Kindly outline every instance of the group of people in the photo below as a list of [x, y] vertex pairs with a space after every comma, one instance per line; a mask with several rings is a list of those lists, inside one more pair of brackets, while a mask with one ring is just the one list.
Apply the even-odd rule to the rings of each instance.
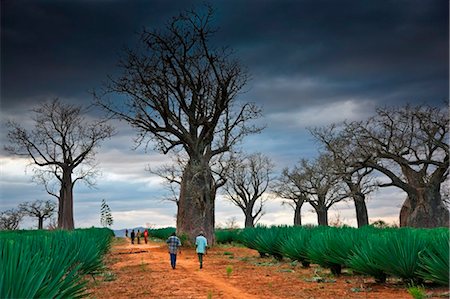
[[[170, 256], [170, 260], [172, 269], [175, 269], [176, 267], [177, 254], [181, 254], [181, 250], [180, 248], [182, 245], [180, 239], [177, 237], [175, 232], [165, 241], [168, 245], [168, 249]], [[207, 254], [207, 249], [208, 245], [207, 240], [202, 231], [197, 235], [195, 242], [196, 250], [201, 270], [203, 267], [203, 256]]]
[[[135, 229], [133, 229], [130, 234], [131, 244], [134, 244], [135, 239], [137, 239], [137, 244], [140, 244], [141, 234], [140, 230], [138, 229], [136, 234], [134, 230]], [[148, 235], [148, 230], [144, 230], [143, 234], [144, 238], [145, 245], [146, 244], [148, 243], [148, 239], [149, 233]], [[125, 232], [125, 237], [128, 237], [128, 229], [126, 229]]]
[[[181, 254], [181, 240], [177, 237], [175, 232], [173, 232], [170, 237], [166, 241], [168, 247], [168, 251], [170, 256], [170, 260], [172, 269], [175, 269], [176, 267], [177, 254]], [[201, 270], [203, 267], [203, 256], [207, 254], [208, 243], [203, 231], [201, 231], [195, 240], [196, 252], [198, 257], [200, 268]], [[138, 229], [136, 234], [133, 228], [130, 234], [131, 244], [134, 244], [135, 239], [137, 239], [137, 244], [140, 244], [141, 233]], [[145, 243], [146, 245], [148, 242], [148, 230], [144, 230], [143, 234]], [[129, 232], [127, 228], [125, 231], [125, 237], [128, 237]]]

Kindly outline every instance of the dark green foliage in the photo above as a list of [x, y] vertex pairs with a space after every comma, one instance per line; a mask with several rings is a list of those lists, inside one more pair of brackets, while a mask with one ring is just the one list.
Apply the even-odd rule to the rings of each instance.
[[[258, 227], [239, 230], [216, 230], [216, 239], [218, 243], [229, 242], [239, 242], [249, 248], [257, 250], [261, 256], [271, 255], [278, 259], [285, 257], [305, 263], [312, 262], [331, 269], [335, 274], [339, 274], [341, 267], [348, 267], [359, 273], [369, 275], [375, 278], [377, 282], [384, 282], [388, 274], [408, 280], [416, 280], [425, 279], [441, 284], [448, 285], [449, 277], [449, 230], [445, 228], [432, 229], [392, 228], [377, 228], [369, 226], [360, 229], [352, 228], [317, 227], [272, 227], [256, 226]], [[153, 236], [160, 235], [165, 239], [175, 231], [174, 227], [150, 231]]]
[[354, 248], [353, 253], [350, 257], [347, 263], [352, 269], [356, 272], [374, 277], [377, 282], [382, 283], [386, 281], [387, 275], [381, 266], [375, 262], [374, 256], [376, 253], [376, 248], [385, 247], [386, 245], [386, 238], [381, 238], [376, 234], [367, 234], [366, 236], [362, 235], [361, 238], [361, 242]]
[[341, 270], [341, 264], [335, 261], [332, 256], [332, 252], [331, 248], [338, 245], [335, 239], [333, 232], [329, 230], [325, 230], [321, 231], [316, 230], [311, 238], [309, 242], [309, 246], [307, 250], [307, 255], [309, 260], [313, 263], [319, 264], [321, 266], [326, 268], [330, 268], [334, 274], [340, 274]]
[[352, 251], [357, 243], [359, 242], [359, 232], [357, 229], [349, 228], [318, 227], [313, 230], [306, 252], [307, 257], [310, 261], [318, 264], [326, 268], [330, 268], [333, 274], [340, 274], [342, 267], [347, 266], [348, 259], [352, 255]]
[[82, 275], [96, 273], [103, 267], [102, 258], [108, 247], [113, 235], [112, 231], [108, 229], [87, 229], [71, 231], [25, 231], [17, 233], [0, 232], [0, 298], [79, 298], [87, 296], [85, 288], [86, 284]]
[[269, 228], [264, 226], [259, 226], [252, 228], [246, 228], [241, 231], [238, 235], [238, 241], [247, 247], [258, 251], [261, 257], [269, 255], [273, 255], [276, 259], [281, 259], [283, 255], [281, 249], [283, 238], [286, 237], [286, 233], [287, 227], [273, 227]]
[[191, 242], [190, 238], [189, 240], [189, 235], [185, 233], [184, 233], [180, 235], [177, 235], [179, 238], [182, 245], [183, 246], [189, 246], [187, 247], [193, 246], [195, 242]]
[[384, 282], [388, 274], [408, 280], [420, 281], [422, 279], [430, 280], [440, 284], [448, 285], [449, 277], [449, 231], [445, 228], [430, 229], [396, 228], [377, 228], [369, 226], [360, 229], [352, 228], [312, 227], [268, 227], [259, 226], [255, 228], [246, 228], [237, 235], [237, 241], [250, 248], [258, 251], [261, 256], [272, 255], [279, 259], [283, 256], [306, 263], [310, 261], [331, 269], [333, 273], [339, 274], [341, 267], [352, 268], [356, 272], [372, 276], [379, 282]]
[[284, 241], [288, 238], [289, 234], [289, 227], [280, 226], [276, 227], [273, 227], [259, 230], [255, 237], [254, 242], [255, 249], [261, 254], [271, 255], [278, 260], [281, 260], [283, 257], [282, 246]]
[[423, 251], [419, 253], [419, 259], [420, 263], [417, 272], [419, 276], [426, 280], [430, 280], [440, 284], [447, 285], [449, 284], [449, 271], [450, 267], [449, 262], [449, 254], [450, 256], [449, 247], [449, 240], [448, 231], [444, 234], [440, 235], [434, 242], [430, 243], [429, 247]]
[[302, 262], [302, 264], [307, 265], [309, 261], [307, 255], [307, 251], [312, 233], [312, 229], [302, 228], [293, 230], [291, 234], [288, 237], [283, 243], [281, 248], [283, 255], [293, 260], [296, 260]]
[[259, 226], [252, 228], [246, 228], [241, 231], [238, 235], [238, 239], [237, 241], [249, 248], [257, 250], [256, 244], [255, 242], [257, 235], [258, 235], [264, 231], [265, 231], [269, 228], [262, 226], [257, 225]]
[[215, 239], [217, 243], [223, 243], [221, 244], [228, 243], [232, 243], [232, 242], [237, 240], [238, 238], [238, 234], [242, 231], [239, 229], [217, 229], [215, 232]]
[[173, 227], [165, 227], [167, 228], [153, 229], [148, 229], [149, 236], [163, 240], [167, 240], [171, 234], [175, 232], [177, 230]]
[[379, 237], [385, 239], [383, 246], [378, 246], [373, 248], [373, 259], [375, 264], [377, 265], [387, 273], [401, 278], [405, 280], [415, 280], [417, 277], [416, 272], [419, 266], [419, 252], [423, 251], [429, 245], [429, 237], [416, 230], [405, 228], [389, 233], [382, 233]]
[[[323, 240], [325, 243], [326, 250], [322, 253], [325, 260], [329, 263], [344, 266], [348, 266], [348, 261], [354, 249], [359, 243], [361, 239], [359, 230], [352, 228], [337, 228], [331, 227], [322, 232]], [[312, 249], [313, 245], [310, 246]]]

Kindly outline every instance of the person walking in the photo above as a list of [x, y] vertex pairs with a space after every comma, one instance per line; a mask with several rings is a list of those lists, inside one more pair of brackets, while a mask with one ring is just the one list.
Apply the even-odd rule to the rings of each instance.
[[134, 244], [135, 234], [134, 229], [133, 229], [130, 234], [131, 240], [131, 244]]
[[125, 232], [125, 237], [128, 237], [128, 229], [126, 229]]
[[137, 243], [140, 244], [140, 240], [141, 234], [139, 229], [137, 232]]
[[146, 229], [143, 234], [144, 234], [144, 239], [146, 245], [148, 242], [148, 230]]
[[200, 265], [200, 269], [202, 269], [203, 263], [203, 255], [206, 255], [207, 253], [207, 246], [208, 248], [207, 240], [204, 236], [204, 234], [202, 230], [199, 234], [200, 235], [196, 237], [195, 246], [196, 244], [196, 250], [198, 257]]
[[166, 240], [166, 242], [168, 245], [168, 251], [170, 255], [170, 260], [172, 268], [173, 269], [177, 268], [176, 267], [176, 263], [177, 253], [181, 253], [180, 247], [182, 246], [180, 239], [177, 237], [175, 232], [173, 232], [170, 237]]

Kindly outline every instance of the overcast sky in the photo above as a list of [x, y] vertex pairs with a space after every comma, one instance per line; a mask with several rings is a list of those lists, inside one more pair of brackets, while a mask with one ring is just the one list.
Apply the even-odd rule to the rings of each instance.
[[[268, 126], [261, 134], [247, 138], [241, 147], [248, 152], [260, 151], [274, 160], [278, 170], [293, 165], [302, 158], [311, 158], [317, 155], [318, 149], [305, 127], [326, 125], [335, 122], [368, 118], [377, 106], [427, 103], [438, 107], [449, 97], [449, 2], [445, 0], [414, 1], [362, 0], [343, 1], [329, 0], [292, 1], [282, 0], [224, 0], [211, 2], [215, 12], [214, 24], [219, 28], [213, 41], [216, 45], [230, 46], [252, 77], [239, 100], [254, 102], [263, 108], [264, 117], [260, 120]], [[136, 1], [38, 0], [34, 1], [4, 0], [1, 4], [1, 144], [5, 143], [5, 121], [10, 118], [30, 126], [30, 108], [56, 96], [66, 102], [88, 105], [92, 100], [89, 92], [100, 88], [107, 77], [118, 72], [117, 63], [124, 47], [136, 45], [138, 32], [145, 27], [149, 29], [161, 28], [168, 19], [184, 9], [199, 7], [205, 1]], [[97, 156], [102, 172], [94, 190], [78, 184], [74, 191], [75, 226], [79, 227], [98, 226], [101, 199], [106, 199], [112, 210], [115, 229], [150, 224], [157, 227], [175, 226], [175, 203], [160, 201], [165, 192], [160, 180], [147, 172], [145, 168], [162, 164], [167, 158], [153, 151], [132, 150], [135, 131], [119, 122], [117, 135], [103, 145]], [[1, 149], [0, 154], [1, 171], [0, 210], [16, 207], [18, 203], [38, 199], [49, 199], [43, 188], [31, 183], [31, 170], [26, 159], [10, 156]], [[368, 206], [370, 218], [396, 222], [405, 194], [394, 187], [371, 194]], [[274, 200], [266, 206], [266, 214], [260, 221], [266, 224], [292, 224], [293, 211]], [[219, 197], [216, 208], [216, 220], [222, 224], [234, 216], [242, 226], [244, 217], [239, 209]], [[356, 225], [352, 202], [340, 204], [331, 210], [330, 221], [338, 214], [347, 224]], [[303, 223], [317, 223], [315, 215], [306, 204], [303, 209]]]

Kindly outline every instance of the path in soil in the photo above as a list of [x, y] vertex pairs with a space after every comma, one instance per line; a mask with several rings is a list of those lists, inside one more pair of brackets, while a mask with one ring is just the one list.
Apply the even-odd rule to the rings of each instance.
[[[171, 270], [168, 252], [165, 243], [153, 240], [146, 244], [130, 244], [125, 240], [116, 239], [111, 250], [106, 259], [106, 264], [109, 269], [100, 277], [89, 283], [89, 290], [92, 298], [233, 298], [237, 299], [270, 298], [276, 299], [283, 298], [411, 298], [406, 289], [405, 285], [397, 281], [389, 281], [385, 284], [376, 284], [370, 279], [344, 273], [339, 277], [332, 277], [328, 271], [315, 265], [305, 269], [298, 265], [289, 261], [279, 262], [269, 258], [260, 258], [257, 252], [248, 248], [228, 246], [223, 245], [212, 248], [204, 258], [204, 267], [200, 269], [194, 249], [190, 248], [183, 249], [177, 260], [177, 266], [175, 270]], [[428, 290], [428, 294], [442, 294], [449, 290], [441, 287]], [[322, 277], [323, 281], [316, 282], [313, 277]]]

